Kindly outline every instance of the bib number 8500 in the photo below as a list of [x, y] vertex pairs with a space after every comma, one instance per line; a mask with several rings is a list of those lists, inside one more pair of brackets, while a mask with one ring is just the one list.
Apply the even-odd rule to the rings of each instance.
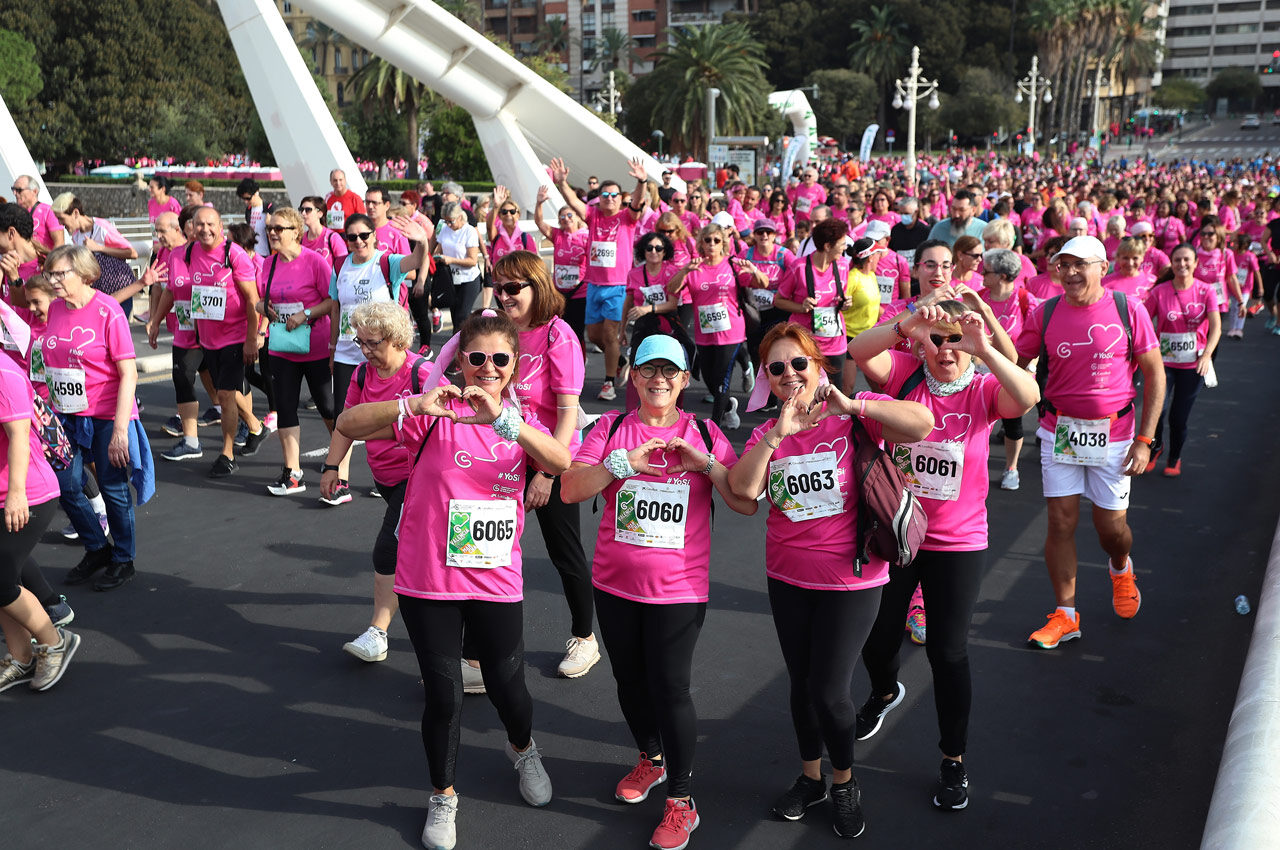
[[915, 472], [944, 477], [952, 477], [957, 474], [959, 464], [955, 461], [937, 457], [918, 454], [914, 460]]
[[786, 482], [788, 490], [792, 493], [814, 493], [834, 489], [836, 485], [833, 470], [827, 469], [787, 476]]
[[502, 541], [512, 539], [514, 535], [514, 520], [487, 520], [474, 522], [472, 526], [472, 538], [476, 541]]
[[635, 515], [637, 520], [651, 520], [666, 523], [681, 523], [684, 519], [684, 506], [677, 503], [642, 500], [637, 500], [635, 507]]

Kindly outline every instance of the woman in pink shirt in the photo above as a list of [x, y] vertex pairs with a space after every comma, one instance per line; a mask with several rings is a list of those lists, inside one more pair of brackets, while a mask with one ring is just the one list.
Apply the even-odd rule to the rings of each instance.
[[785, 244], [795, 236], [795, 218], [790, 208], [789, 200], [785, 192], [780, 189], [776, 189], [771, 193], [766, 217], [774, 223], [778, 238], [779, 244]]
[[585, 332], [587, 288], [585, 277], [589, 244], [589, 232], [584, 223], [569, 206], [562, 206], [558, 212], [558, 227], [547, 224], [542, 217], [542, 207], [550, 196], [550, 187], [539, 186], [533, 216], [533, 221], [543, 236], [553, 243], [553, 276], [556, 289], [567, 300], [562, 316], [581, 340]]
[[848, 223], [834, 219], [827, 219], [814, 226], [812, 236], [815, 252], [793, 264], [781, 280], [774, 301], [774, 307], [792, 314], [790, 321], [799, 324], [812, 332], [828, 362], [840, 373], [846, 338], [843, 314], [845, 305], [849, 272], [849, 259], [844, 255]]
[[530, 464], [557, 476], [570, 467], [570, 453], [530, 411], [522, 411], [510, 388], [518, 373], [519, 331], [511, 319], [488, 310], [470, 317], [441, 354], [428, 386], [450, 361], [461, 370], [463, 386], [434, 386], [421, 395], [358, 405], [343, 412], [338, 427], [348, 438], [395, 440], [413, 454], [400, 524], [395, 585], [402, 615], [417, 656], [426, 696], [422, 732], [433, 789], [422, 839], [425, 847], [454, 846], [458, 800], [454, 788], [463, 699], [461, 659], [464, 628], [480, 662], [486, 691], [506, 731], [505, 752], [518, 773], [521, 797], [531, 806], [546, 806], [553, 792], [532, 734], [533, 704], [524, 680], [522, 538], [526, 471]]
[[86, 215], [82, 201], [70, 192], [63, 192], [54, 199], [52, 210], [66, 231], [68, 243], [84, 246], [93, 253], [102, 272], [93, 287], [111, 296], [124, 306], [126, 316], [130, 315], [133, 295], [143, 288], [126, 261], [137, 258], [137, 251], [109, 220]]
[[623, 713], [639, 753], [637, 764], [616, 786], [615, 798], [630, 805], [642, 802], [656, 785], [668, 780], [664, 816], [650, 842], [655, 848], [683, 848], [700, 819], [690, 795], [697, 727], [690, 685], [694, 649], [705, 617], [709, 591], [711, 509], [714, 489], [735, 512], [754, 515], [757, 502], [733, 496], [727, 476], [738, 457], [718, 427], [679, 409], [679, 396], [690, 384], [686, 350], [672, 337], [653, 333], [638, 345], [630, 378], [639, 398], [639, 408], [629, 413], [607, 412], [589, 433], [564, 480], [566, 499], [578, 503], [604, 493], [605, 503], [597, 535], [592, 573], [597, 610]]
[[519, 223], [521, 211], [519, 205], [511, 198], [507, 187], [498, 184], [493, 191], [493, 202], [487, 213], [487, 238], [489, 245], [489, 262], [495, 263], [504, 256], [516, 250], [530, 251], [537, 253], [538, 247], [536, 241], [519, 227]]
[[[1028, 313], [1039, 301], [1016, 283], [1021, 270], [1020, 255], [1009, 250], [1002, 249], [988, 252], [984, 256], [983, 288], [978, 293], [990, 308], [994, 316], [1011, 340], [1019, 336]], [[1018, 462], [1023, 443], [1024, 430], [1021, 416], [1003, 419], [1004, 468], [1000, 484], [1002, 490], [1017, 490], [1020, 486]]]
[[1238, 303], [1233, 301], [1228, 311], [1228, 328], [1225, 335], [1229, 338], [1242, 339], [1244, 323], [1249, 301], [1253, 292], [1262, 290], [1259, 257], [1251, 249], [1252, 238], [1246, 233], [1242, 232], [1228, 238], [1233, 244], [1233, 257], [1235, 262], [1237, 282], [1240, 294]]
[[965, 235], [958, 238], [953, 245], [954, 268], [951, 279], [953, 284], [964, 284], [973, 290], [981, 286], [982, 276], [979, 270], [981, 263], [983, 251], [983, 243], [976, 237]]
[[866, 216], [867, 222], [875, 220], [882, 221], [892, 226], [899, 223], [899, 214], [893, 210], [893, 200], [889, 192], [884, 189], [877, 189], [871, 199], [869, 212]]
[[1214, 288], [1219, 312], [1226, 314], [1229, 310], [1243, 316], [1244, 312], [1239, 283], [1237, 279], [1235, 258], [1226, 242], [1225, 231], [1216, 219], [1209, 219], [1200, 230], [1194, 270], [1194, 277], [1210, 284]]
[[1102, 284], [1104, 288], [1124, 292], [1128, 298], [1138, 302], [1143, 301], [1147, 292], [1154, 283], [1154, 278], [1143, 269], [1144, 259], [1144, 240], [1126, 236], [1119, 243], [1115, 253], [1114, 272], [1103, 277]]
[[[760, 358], [764, 364], [769, 390], [781, 403], [780, 415], [756, 428], [728, 479], [734, 495], [741, 499], [769, 498], [770, 507], [766, 523], [765, 568], [771, 610], [790, 681], [791, 717], [802, 763], [802, 775], [773, 805], [775, 815], [790, 822], [802, 818], [808, 808], [831, 797], [835, 832], [842, 837], [856, 837], [865, 829], [859, 785], [853, 775], [856, 710], [850, 693], [852, 672], [880, 605], [881, 588], [889, 582], [888, 563], [873, 556], [863, 563], [856, 556], [855, 524], [849, 519], [856, 513], [860, 490], [854, 479], [855, 438], [911, 444], [927, 436], [934, 423], [931, 413], [917, 402], [897, 401], [877, 393], [860, 393], [851, 400], [824, 379], [829, 367], [812, 333], [795, 323], [776, 324], [761, 343]], [[824, 748], [834, 770], [830, 793], [820, 768]], [[763, 383], [751, 407], [764, 404]]]
[[298, 211], [302, 218], [304, 228], [300, 236], [303, 247], [315, 252], [325, 259], [335, 271], [341, 267], [342, 261], [349, 252], [341, 232], [327, 228], [324, 223], [325, 209], [323, 199], [318, 196], [306, 196], [301, 200]]
[[1161, 200], [1157, 206], [1156, 214], [1152, 223], [1154, 229], [1155, 243], [1158, 248], [1167, 254], [1171, 252], [1173, 248], [1187, 239], [1187, 231], [1185, 223], [1173, 214], [1173, 206], [1168, 200]]
[[169, 194], [172, 184], [170, 178], [160, 175], [155, 175], [148, 181], [148, 189], [150, 196], [147, 203], [149, 220], [153, 224], [160, 215], [165, 212], [172, 212], [178, 215], [182, 210], [182, 204]]

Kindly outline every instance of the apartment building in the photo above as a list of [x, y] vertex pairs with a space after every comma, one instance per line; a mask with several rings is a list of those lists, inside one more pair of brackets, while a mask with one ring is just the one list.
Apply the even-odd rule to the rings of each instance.
[[1280, 50], [1280, 0], [1223, 0], [1216, 2], [1201, 0], [1167, 0], [1164, 40], [1163, 78], [1189, 78], [1202, 85], [1219, 72], [1228, 68], [1242, 67], [1257, 71], [1265, 88], [1280, 87], [1280, 73], [1265, 74], [1266, 69], [1271, 65], [1274, 51]]

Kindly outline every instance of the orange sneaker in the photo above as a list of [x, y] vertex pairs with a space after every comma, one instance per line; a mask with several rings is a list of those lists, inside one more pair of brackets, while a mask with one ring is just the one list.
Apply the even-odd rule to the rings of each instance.
[[1141, 594], [1137, 587], [1131, 557], [1128, 561], [1128, 569], [1123, 573], [1119, 574], [1111, 573], [1111, 579], [1113, 586], [1113, 609], [1120, 618], [1130, 619], [1136, 616], [1141, 606]]
[[1044, 627], [1030, 635], [1029, 642], [1043, 649], [1052, 649], [1057, 647], [1060, 642], [1080, 638], [1080, 616], [1078, 612], [1073, 620], [1060, 610], [1056, 610], [1048, 616], [1048, 622]]
[[1163, 472], [1164, 477], [1178, 477], [1181, 475], [1180, 460], [1179, 460], [1167, 465]]

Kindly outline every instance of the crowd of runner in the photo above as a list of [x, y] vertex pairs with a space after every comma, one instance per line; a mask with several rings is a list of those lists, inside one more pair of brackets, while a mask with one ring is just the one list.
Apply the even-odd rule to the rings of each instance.
[[[764, 574], [789, 686], [800, 773], [772, 809], [786, 821], [829, 799], [835, 833], [855, 838], [865, 827], [853, 752], [906, 697], [898, 675], [904, 631], [925, 647], [933, 677], [941, 760], [931, 805], [950, 811], [968, 807], [966, 752], [972, 695], [966, 638], [986, 565], [990, 445], [1001, 446], [1000, 488], [1019, 490], [1024, 416], [1034, 408], [1048, 524], [1044, 555], [1055, 607], [1028, 642], [1047, 651], [1081, 636], [1075, 534], [1083, 495], [1110, 567], [1113, 613], [1132, 619], [1140, 609], [1127, 513], [1133, 476], [1179, 476], [1196, 394], [1213, 384], [1220, 341], [1242, 339], [1250, 316], [1266, 311], [1265, 332], [1279, 335], [1280, 192], [1267, 165], [1093, 165], [953, 155], [923, 162], [920, 186], [852, 160], [823, 174], [807, 166], [782, 185], [751, 185], [729, 174], [722, 187], [649, 180], [642, 162], [619, 163], [629, 182], [577, 175], [555, 158], [536, 197], [517, 199], [505, 186], [471, 200], [452, 182], [400, 194], [373, 185], [360, 197], [335, 170], [329, 191], [267, 209], [253, 180], [240, 183], [244, 222], [229, 223], [189, 184], [184, 205], [163, 176], [152, 179], [153, 258], [140, 278], [128, 270], [137, 249], [70, 193], [42, 204], [36, 177], [20, 177], [0, 210], [2, 319], [0, 613], [6, 644], [0, 688], [55, 686], [80, 645], [67, 599], [53, 590], [31, 556], [60, 505], [85, 553], [61, 583], [111, 592], [135, 576], [135, 508], [155, 493], [154, 456], [177, 464], [205, 459], [199, 427], [219, 427], [209, 478], [229, 477], [275, 433], [284, 462], [270, 496], [307, 493], [300, 442], [304, 382], [329, 438], [318, 496], [335, 509], [352, 501], [352, 448], [363, 441], [384, 520], [369, 535], [374, 572], [372, 618], [342, 649], [367, 663], [386, 659], [391, 622], [400, 611], [424, 677], [422, 736], [433, 786], [422, 841], [429, 849], [455, 846], [460, 798], [454, 788], [464, 693], [487, 693], [501, 720], [523, 800], [544, 807], [554, 795], [533, 735], [534, 705], [524, 680], [522, 540], [531, 510], [562, 582], [570, 622], [560, 676], [580, 678], [607, 654], [637, 758], [614, 789], [619, 802], [638, 805], [665, 782], [664, 808], [650, 846], [683, 849], [701, 820], [691, 789], [698, 721], [691, 696], [693, 655], [708, 603], [714, 500], [745, 516], [765, 511]], [[858, 458], [867, 441], [884, 447], [929, 522], [913, 560], [899, 567], [861, 546]], [[171, 350], [174, 413], [156, 427], [177, 441], [155, 455], [138, 415], [136, 356], [126, 309], [145, 290], [148, 345]], [[579, 504], [604, 501], [593, 547], [584, 546]], [[868, 672], [868, 696], [859, 709], [850, 693], [859, 656]], [[756, 410], [768, 415], [737, 448], [729, 436]], [[596, 419], [580, 407], [585, 392], [610, 408]]]

